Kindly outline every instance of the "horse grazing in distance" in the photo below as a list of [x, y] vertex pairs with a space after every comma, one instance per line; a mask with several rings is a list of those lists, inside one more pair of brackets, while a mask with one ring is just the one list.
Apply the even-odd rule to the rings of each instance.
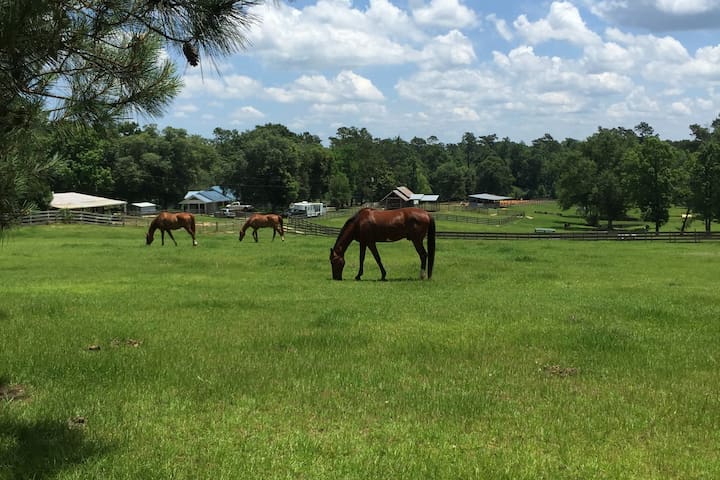
[[[376, 242], [392, 242], [402, 239], [407, 239], [412, 242], [420, 258], [421, 264], [420, 279], [431, 278], [434, 264], [436, 227], [434, 218], [424, 210], [419, 208], [410, 207], [393, 210], [376, 210], [368, 208], [362, 209], [347, 221], [341, 229], [334, 246], [330, 251], [330, 261], [334, 280], [342, 280], [342, 272], [345, 265], [344, 254], [350, 244], [354, 240], [360, 243], [360, 258], [359, 270], [355, 279], [360, 280], [363, 273], [363, 267], [366, 249], [369, 248], [381, 271], [381, 281], [386, 280], [386, 271], [382, 263], [376, 246]], [[427, 235], [427, 252], [422, 242]]]
[[183, 228], [192, 236], [193, 246], [197, 246], [196, 236], [195, 217], [190, 213], [185, 212], [177, 213], [171, 213], [164, 211], [155, 217], [151, 223], [148, 231], [146, 235], [146, 244], [149, 245], [153, 242], [155, 230], [159, 229], [161, 233], [161, 237], [162, 245], [164, 245], [164, 238], [166, 231], [177, 247], [177, 243], [172, 234], [172, 230]]
[[252, 236], [257, 243], [258, 241], [258, 235], [257, 230], [260, 228], [269, 227], [273, 228], [273, 236], [272, 240], [274, 240], [277, 233], [280, 234], [282, 241], [284, 241], [284, 229], [282, 216], [277, 214], [261, 214], [255, 213], [249, 217], [241, 228], [239, 235], [239, 241], [242, 241], [248, 228], [253, 228]]

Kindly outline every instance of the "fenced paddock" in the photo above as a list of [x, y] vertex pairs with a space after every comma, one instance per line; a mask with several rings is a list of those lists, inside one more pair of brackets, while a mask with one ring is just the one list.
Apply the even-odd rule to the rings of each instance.
[[[555, 232], [539, 230], [531, 233], [479, 232], [451, 231], [437, 231], [437, 237], [447, 239], [476, 240], [557, 240], [580, 241], [610, 241], [675, 242], [688, 243], [720, 240], [720, 232], [638, 232], [614, 231], [568, 232]], [[118, 226], [148, 227], [154, 216], [140, 216], [118, 215], [68, 210], [36, 211], [21, 218], [21, 224], [26, 226], [64, 223]], [[304, 218], [291, 217], [284, 219], [284, 227], [287, 233], [301, 235], [338, 236], [340, 228], [322, 225]], [[196, 223], [197, 233], [237, 234], [249, 214], [229, 219], [216, 219], [208, 220], [201, 218]], [[517, 216], [477, 217], [437, 213], [433, 215], [436, 219], [449, 222], [497, 225], [504, 225], [515, 220]]]

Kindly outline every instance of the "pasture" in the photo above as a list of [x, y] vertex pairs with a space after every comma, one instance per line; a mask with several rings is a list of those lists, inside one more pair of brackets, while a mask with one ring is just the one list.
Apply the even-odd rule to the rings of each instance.
[[409, 241], [378, 245], [389, 281], [380, 283], [376, 263], [367, 260], [362, 282], [350, 280], [357, 270], [357, 243], [348, 248], [345, 281], [332, 281], [328, 255], [335, 238], [288, 235], [286, 242], [272, 241], [268, 228], [260, 231], [260, 242], [238, 242], [236, 234], [199, 233], [195, 249], [185, 231], [176, 232], [177, 244], [146, 246], [143, 228], [60, 225], [14, 229], [0, 242], [0, 271], [4, 274], [0, 307], [0, 478], [115, 479], [433, 479], [720, 478], [720, 360], [719, 243], [519, 241], [513, 242], [438, 240], [433, 280], [419, 282], [419, 260]]

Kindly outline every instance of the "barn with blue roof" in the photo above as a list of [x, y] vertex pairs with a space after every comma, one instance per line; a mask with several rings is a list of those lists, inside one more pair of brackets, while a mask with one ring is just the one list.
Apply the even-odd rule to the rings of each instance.
[[207, 190], [197, 191], [188, 191], [184, 198], [180, 203], [181, 208], [185, 211], [196, 214], [201, 214], [212, 215], [224, 207], [228, 203], [235, 200], [235, 196], [230, 193], [226, 192], [219, 186], [214, 186]]

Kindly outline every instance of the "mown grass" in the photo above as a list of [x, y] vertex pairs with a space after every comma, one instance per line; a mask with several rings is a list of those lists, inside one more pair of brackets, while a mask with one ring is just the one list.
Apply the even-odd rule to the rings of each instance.
[[[194, 249], [185, 233], [176, 234], [179, 245], [145, 246], [142, 228], [53, 226], [14, 229], [0, 247], [0, 269], [5, 275], [0, 310], [0, 392], [22, 387], [25, 397], [0, 399], [0, 478], [251, 478], [365, 478], [717, 478], [720, 474], [718, 415], [720, 408], [718, 356], [720, 305], [717, 300], [720, 244], [533, 241], [511, 242], [439, 241], [433, 280], [419, 282], [417, 256], [407, 241], [379, 246], [390, 280], [380, 283], [378, 269], [368, 255], [363, 281], [332, 282], [327, 258], [333, 238], [289, 236], [284, 244], [261, 229], [259, 243], [238, 242], [235, 235], [204, 234]], [[345, 278], [352, 278], [357, 268], [357, 246], [349, 248]]]

